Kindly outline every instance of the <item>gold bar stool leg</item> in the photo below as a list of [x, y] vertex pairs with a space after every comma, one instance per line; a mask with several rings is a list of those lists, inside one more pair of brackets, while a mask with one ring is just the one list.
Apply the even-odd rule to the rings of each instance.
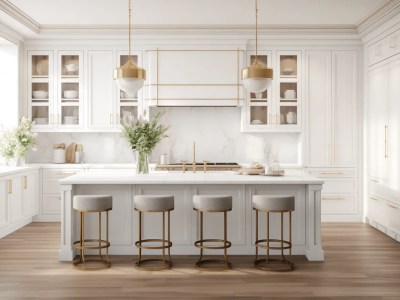
[[[74, 268], [81, 270], [91, 271], [105, 269], [109, 268], [111, 266], [108, 255], [110, 246], [109, 237], [109, 216], [108, 211], [112, 209], [112, 197], [107, 195], [77, 195], [73, 197], [73, 209], [79, 212], [80, 216], [80, 240], [73, 242], [73, 247], [79, 251], [80, 255], [79, 260], [75, 260], [73, 263]], [[97, 239], [85, 239], [85, 214], [90, 212], [98, 212], [98, 222]], [[107, 215], [106, 234], [106, 240], [102, 240], [102, 218], [101, 213], [105, 211]], [[94, 258], [86, 258], [85, 253], [86, 250], [98, 250], [98, 256]], [[105, 248], [107, 252], [107, 259], [104, 259], [102, 251]]]
[[255, 258], [256, 262], [258, 259], [258, 249], [257, 245], [258, 237], [258, 210], [254, 210], [256, 211], [256, 240], [255, 238], [256, 242], [256, 243], [255, 251], [256, 249]]
[[[137, 269], [152, 271], [156, 271], [170, 269], [172, 266], [170, 249], [172, 245], [170, 233], [170, 211], [174, 209], [174, 196], [149, 195], [136, 195], [134, 199], [135, 210], [139, 212], [139, 240], [134, 243], [139, 250], [138, 260], [135, 265]], [[142, 213], [146, 212], [150, 212], [161, 213], [162, 217], [161, 235], [161, 239], [143, 239], [142, 230], [144, 228], [144, 224], [142, 224]], [[142, 250], [144, 249], [161, 250], [161, 258], [142, 259]], [[165, 222], [165, 214], [167, 211], [167, 229]], [[147, 243], [155, 243], [156, 241], [157, 245], [147, 245]], [[166, 256], [166, 248], [167, 250], [168, 259]], [[154, 265], [148, 263], [158, 263]]]
[[268, 211], [267, 214], [267, 221], [266, 225], [267, 231], [267, 254], [266, 263], [269, 259], [269, 255], [270, 251], [269, 253], [270, 245], [270, 234], [269, 229], [270, 215]]
[[[215, 271], [223, 271], [231, 268], [231, 264], [228, 259], [227, 249], [231, 246], [231, 242], [227, 240], [227, 212], [232, 210], [232, 197], [230, 196], [195, 195], [193, 198], [193, 209], [197, 211], [197, 215], [200, 216], [200, 239], [194, 242], [194, 246], [200, 249], [200, 256], [196, 263], [196, 267], [204, 270]], [[204, 212], [211, 213], [220, 212], [224, 213], [224, 229], [224, 235], [223, 239], [204, 239]], [[204, 249], [212, 249], [214, 250], [219, 249], [224, 250], [223, 259], [203, 259]], [[223, 265], [222, 269], [216, 264], [217, 267], [209, 267], [205, 265], [217, 263]], [[217, 245], [205, 245], [205, 243], [217, 243]]]

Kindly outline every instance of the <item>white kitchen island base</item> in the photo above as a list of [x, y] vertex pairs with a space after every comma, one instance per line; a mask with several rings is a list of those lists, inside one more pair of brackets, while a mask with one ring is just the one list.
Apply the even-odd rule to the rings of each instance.
[[[229, 172], [195, 173], [159, 172], [142, 175], [137, 175], [130, 171], [117, 171], [112, 173], [92, 172], [74, 175], [60, 181], [62, 192], [61, 244], [59, 261], [72, 261], [77, 253], [72, 246], [73, 242], [79, 238], [79, 215], [72, 208], [72, 197], [76, 194], [108, 194], [113, 196], [113, 208], [110, 212], [110, 255], [137, 255], [137, 249], [134, 244], [138, 237], [138, 215], [133, 206], [133, 196], [141, 194], [154, 194], [173, 195], [175, 199], [175, 210], [171, 212], [171, 239], [173, 243], [171, 255], [198, 255], [199, 251], [193, 244], [199, 237], [199, 221], [196, 213], [192, 208], [192, 199], [195, 194], [229, 195], [233, 196], [233, 209], [228, 214], [228, 238], [232, 243], [232, 247], [228, 249], [228, 253], [234, 255], [255, 255], [255, 213], [252, 208], [251, 201], [252, 195], [262, 194], [275, 195], [295, 195], [295, 210], [292, 221], [292, 254], [297, 255], [304, 255], [311, 261], [324, 261], [324, 253], [321, 246], [321, 192], [323, 181], [304, 173], [299, 173], [282, 177], [250, 176], [242, 176]], [[223, 219], [220, 213], [209, 213], [204, 216], [205, 238], [223, 238]], [[160, 213], [149, 213], [144, 215], [144, 238], [160, 238], [162, 225]], [[97, 234], [98, 214], [86, 214], [85, 219], [85, 233], [87, 239]], [[279, 238], [280, 226], [280, 214], [271, 214], [271, 238]], [[260, 213], [260, 238], [265, 234], [265, 215]], [[286, 240], [289, 230], [285, 228]], [[160, 254], [151, 251], [146, 254]], [[218, 254], [217, 250], [209, 254]], [[286, 219], [284, 225], [288, 224]]]

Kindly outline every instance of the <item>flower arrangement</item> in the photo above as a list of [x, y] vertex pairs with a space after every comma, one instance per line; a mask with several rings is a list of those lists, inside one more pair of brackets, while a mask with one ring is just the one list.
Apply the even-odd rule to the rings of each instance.
[[167, 137], [166, 133], [169, 127], [159, 123], [159, 119], [162, 114], [158, 112], [151, 121], [143, 120], [145, 119], [140, 118], [136, 120], [132, 117], [127, 116], [123, 118], [122, 125], [122, 135], [128, 142], [132, 150], [136, 151], [138, 156], [137, 159], [137, 173], [148, 173], [148, 158], [150, 154], [155, 147], [163, 138]]
[[0, 155], [8, 161], [12, 159], [19, 159], [24, 158], [30, 149], [36, 150], [34, 147], [36, 143], [35, 139], [37, 135], [36, 133], [32, 133], [32, 126], [35, 123], [24, 117], [22, 117], [17, 128], [16, 129], [4, 131], [0, 139]]

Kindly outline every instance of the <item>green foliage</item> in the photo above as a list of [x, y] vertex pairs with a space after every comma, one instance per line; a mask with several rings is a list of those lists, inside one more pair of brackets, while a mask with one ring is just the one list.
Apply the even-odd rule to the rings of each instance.
[[135, 120], [131, 117], [124, 118], [122, 124], [122, 135], [128, 142], [131, 148], [136, 151], [140, 153], [146, 154], [150, 154], [155, 147], [163, 138], [167, 137], [166, 133], [169, 127], [159, 124], [159, 119], [162, 114], [158, 112], [151, 121], [141, 119]]

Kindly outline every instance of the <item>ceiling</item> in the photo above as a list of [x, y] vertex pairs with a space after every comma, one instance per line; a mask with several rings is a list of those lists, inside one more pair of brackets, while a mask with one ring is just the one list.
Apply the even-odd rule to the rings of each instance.
[[[144, 26], [170, 26], [191, 27], [200, 26], [204, 27], [243, 26], [254, 26], [254, 0], [132, 0], [132, 19], [133, 25]], [[326, 28], [356, 28], [363, 20], [394, 0], [259, 0], [259, 20], [260, 26], [269, 27], [304, 27], [308, 26]], [[47, 29], [56, 28], [70, 28], [107, 27], [115, 28], [126, 26], [128, 19], [128, 0], [0, 0], [0, 2], [7, 3], [14, 9], [16, 7], [20, 14], [37, 24], [37, 28]], [[0, 22], [14, 25], [12, 20], [2, 19], [0, 16]]]

